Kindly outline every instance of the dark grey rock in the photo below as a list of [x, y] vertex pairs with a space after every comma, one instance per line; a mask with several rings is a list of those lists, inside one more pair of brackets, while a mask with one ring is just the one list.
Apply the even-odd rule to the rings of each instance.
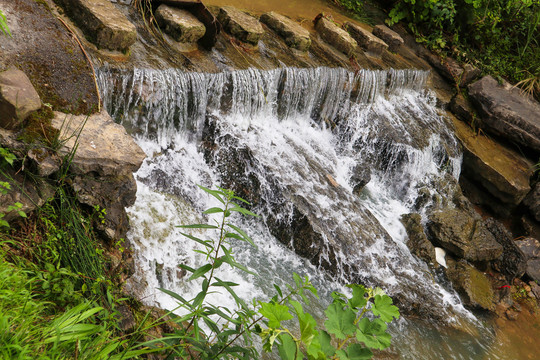
[[497, 271], [505, 275], [506, 278], [509, 284], [516, 278], [520, 278], [525, 273], [527, 266], [526, 257], [514, 241], [512, 236], [501, 223], [492, 218], [488, 218], [485, 222], [486, 227], [492, 234], [498, 243], [499, 242], [503, 247], [503, 254], [500, 258], [493, 261], [493, 265]]
[[526, 196], [523, 202], [528, 208], [529, 210], [536, 220], [540, 222], [540, 183], [537, 183], [534, 187], [532, 191]]
[[535, 281], [540, 282], [540, 242], [533, 238], [527, 238], [520, 240], [516, 240], [516, 244], [523, 253], [527, 260], [527, 264], [526, 273], [531, 279]]
[[370, 167], [363, 164], [357, 164], [352, 170], [350, 182], [353, 187], [353, 193], [358, 194], [361, 192], [364, 187], [368, 184], [371, 179], [371, 172]]
[[7, 129], [16, 129], [20, 127], [25, 119], [33, 112], [38, 110], [41, 106], [41, 101], [39, 96], [25, 73], [14, 67], [0, 73], [0, 127]]
[[471, 261], [488, 261], [496, 259], [503, 254], [503, 247], [497, 242], [493, 236], [487, 229], [480, 218], [469, 212], [458, 209], [444, 209], [446, 210], [437, 211], [429, 215], [427, 226], [431, 241], [459, 257]]
[[429, 264], [437, 266], [435, 248], [429, 240], [424, 232], [424, 229], [421, 223], [421, 215], [416, 213], [402, 214], [401, 221], [405, 227], [408, 237], [407, 245], [413, 254], [414, 254]]
[[534, 151], [540, 154], [540, 105], [536, 100], [522, 95], [519, 89], [513, 87], [509, 84], [505, 83], [501, 85], [492, 76], [487, 76], [469, 85], [469, 94], [473, 102], [476, 106], [480, 116], [480, 125], [485, 131], [509, 140]]
[[469, 100], [464, 97], [461, 93], [457, 93], [452, 99], [449, 105], [449, 107], [453, 114], [457, 116], [461, 120], [469, 124], [473, 124], [474, 119], [476, 115], [473, 107]]

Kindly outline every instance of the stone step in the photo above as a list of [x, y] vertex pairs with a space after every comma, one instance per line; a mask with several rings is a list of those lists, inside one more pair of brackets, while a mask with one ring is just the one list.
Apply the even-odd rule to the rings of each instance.
[[217, 17], [224, 29], [239, 40], [256, 46], [264, 33], [264, 30], [259, 20], [235, 8], [228, 6], [220, 7]]
[[287, 17], [272, 11], [264, 14], [261, 16], [260, 20], [277, 33], [284, 39], [286, 44], [290, 47], [302, 51], [307, 51], [311, 45], [311, 41], [309, 31], [304, 28], [303, 27]]
[[463, 172], [466, 176], [479, 182], [492, 195], [509, 206], [514, 207], [520, 203], [530, 190], [529, 181], [532, 171], [532, 164], [518, 154], [494, 142], [493, 140], [481, 135], [476, 135], [468, 125], [454, 118], [455, 133], [462, 144], [464, 149], [463, 162]]
[[175, 8], [165, 5], [160, 5], [155, 13], [156, 19], [159, 25], [163, 30], [165, 32], [178, 42], [185, 43], [194, 43], [204, 36], [206, 29], [203, 23], [199, 21], [196, 17], [186, 10]]
[[66, 12], [76, 23], [90, 40], [100, 48], [105, 48], [111, 50], [126, 51], [136, 40], [137, 35], [135, 26], [131, 23], [123, 13], [107, 0], [56, 0], [64, 8]]
[[382, 40], [377, 37], [370, 32], [364, 29], [360, 26], [350, 22], [346, 22], [343, 26], [345, 30], [349, 32], [353, 38], [357, 41], [358, 45], [364, 49], [368, 52], [376, 56], [381, 56], [384, 51], [388, 49], [388, 45]]
[[373, 28], [372, 34], [381, 39], [389, 45], [389, 50], [395, 52], [404, 44], [404, 40], [400, 35], [384, 25], [378, 25]]
[[349, 33], [341, 28], [329, 19], [323, 16], [319, 15], [316, 21], [316, 29], [320, 35], [323, 40], [330, 44], [335, 48], [346, 55], [351, 56], [354, 52], [358, 46], [357, 41], [353, 39]]

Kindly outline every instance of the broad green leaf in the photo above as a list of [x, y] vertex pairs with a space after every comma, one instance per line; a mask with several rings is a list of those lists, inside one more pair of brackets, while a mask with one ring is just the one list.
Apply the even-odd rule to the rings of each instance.
[[333, 334], [339, 339], [344, 340], [347, 336], [355, 333], [356, 329], [354, 322], [356, 318], [356, 313], [349, 308], [348, 307], [344, 309], [342, 305], [338, 302], [333, 302], [325, 311], [325, 313], [328, 318], [325, 322], [326, 329], [329, 333]]
[[374, 303], [372, 307], [372, 311], [375, 316], [380, 316], [381, 319], [386, 322], [391, 322], [394, 318], [398, 319], [400, 315], [399, 310], [395, 305], [392, 305], [392, 300], [389, 296], [385, 295], [376, 295], [374, 299]]
[[349, 359], [348, 355], [346, 351], [342, 349], [336, 351], [336, 354], [340, 360], [349, 360]]
[[367, 304], [367, 300], [365, 296], [366, 292], [366, 290], [364, 286], [356, 284], [348, 285], [348, 287], [352, 289], [352, 296], [350, 300], [348, 301], [352, 309], [353, 308], [361, 309], [364, 308]]
[[301, 341], [308, 347], [311, 343], [318, 335], [316, 328], [317, 324], [315, 320], [311, 314], [304, 312], [301, 304], [297, 301], [291, 299], [290, 303], [293, 307], [299, 321], [300, 331], [301, 337]]
[[290, 335], [280, 335], [279, 338], [281, 342], [278, 346], [279, 355], [282, 360], [299, 360], [303, 358], [302, 354], [296, 342], [292, 339]]
[[196, 279], [202, 276], [212, 269], [212, 265], [210, 264], [206, 264], [195, 270], [195, 271], [191, 276], [189, 279], [189, 281]]
[[289, 320], [293, 318], [289, 311], [288, 307], [284, 305], [274, 303], [270, 303], [260, 302], [261, 308], [259, 311], [263, 316], [269, 320], [268, 325], [271, 328], [277, 328], [281, 327], [281, 321]]
[[380, 349], [384, 349], [390, 346], [391, 340], [391, 335], [386, 332], [387, 326], [385, 322], [380, 319], [371, 320], [367, 318], [362, 318], [358, 325], [358, 329], [356, 333], [356, 337], [359, 342], [363, 342], [368, 348]]
[[275, 341], [279, 335], [281, 331], [277, 331], [276, 329], [266, 329], [262, 331], [261, 336], [261, 337], [263, 341], [263, 350], [266, 352], [271, 352], [272, 350], [273, 345]]
[[365, 348], [359, 344], [352, 344], [347, 347], [348, 357], [351, 360], [368, 360], [372, 358], [373, 354], [369, 349]]
[[332, 347], [331, 341], [331, 337], [325, 330], [321, 330], [319, 333], [319, 337], [318, 337], [322, 352], [328, 357], [330, 357], [334, 356], [336, 350], [335, 349], [333, 345]]

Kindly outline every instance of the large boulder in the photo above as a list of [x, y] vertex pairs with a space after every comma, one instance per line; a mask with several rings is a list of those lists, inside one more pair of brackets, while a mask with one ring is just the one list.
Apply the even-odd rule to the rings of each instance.
[[361, 47], [369, 53], [376, 56], [381, 56], [384, 51], [388, 49], [388, 45], [382, 40], [372, 34], [372, 33], [358, 25], [351, 22], [346, 22], [343, 26], [351, 35], [357, 42], [360, 47]]
[[514, 88], [508, 83], [499, 84], [492, 76], [486, 76], [469, 86], [469, 94], [473, 102], [476, 106], [481, 117], [481, 126], [485, 131], [509, 140], [534, 151], [540, 154], [540, 105], [536, 100], [522, 95], [518, 88]]
[[292, 20], [282, 15], [272, 11], [264, 14], [261, 16], [260, 20], [281, 36], [285, 41], [286, 44], [291, 47], [301, 51], [307, 51], [311, 45], [310, 32]]
[[528, 208], [529, 210], [536, 220], [540, 222], [540, 183], [537, 183], [534, 187], [532, 191], [527, 195], [523, 202]]
[[469, 212], [456, 208], [448, 208], [443, 210], [433, 212], [428, 218], [427, 228], [432, 242], [447, 250], [458, 257], [471, 261], [489, 261], [499, 258], [503, 252], [503, 248], [495, 239], [485, 226], [481, 218]]
[[512, 207], [517, 206], [530, 191], [529, 180], [532, 174], [533, 165], [521, 155], [505, 147], [482, 135], [477, 135], [471, 130], [469, 126], [462, 122], [454, 119], [454, 126], [456, 130], [456, 134], [463, 146], [464, 153], [463, 160], [463, 174], [468, 177], [478, 182], [492, 195], [502, 202]]
[[320, 35], [323, 40], [330, 44], [338, 50], [348, 56], [351, 56], [357, 48], [357, 42], [351, 36], [348, 32], [342, 29], [338, 26], [332, 21], [324, 16], [318, 16], [316, 22], [316, 29]]
[[495, 309], [495, 294], [491, 283], [485, 274], [470, 265], [465, 260], [457, 261], [448, 258], [447, 262], [448, 266], [446, 274], [456, 290], [460, 295], [465, 305], [472, 308], [494, 311]]
[[15, 129], [21, 126], [22, 122], [33, 112], [41, 108], [41, 101], [39, 96], [25, 73], [13, 67], [0, 73], [0, 127], [7, 129]]
[[526, 269], [526, 274], [533, 280], [540, 283], [540, 242], [533, 238], [524, 238], [526, 239], [517, 240], [516, 243], [519, 248], [525, 256], [527, 262]]
[[144, 153], [121, 125], [115, 123], [106, 111], [88, 117], [69, 115], [56, 112], [51, 125], [60, 131], [59, 140], [59, 154], [70, 158], [70, 171], [73, 176], [72, 185], [80, 202], [89, 206], [105, 208], [106, 213], [102, 229], [103, 233], [107, 238], [114, 239], [124, 237], [129, 227], [125, 207], [131, 206], [135, 201], [136, 183], [132, 173], [137, 171], [145, 157]]
[[249, 44], [256, 45], [264, 33], [264, 30], [259, 20], [235, 8], [228, 6], [220, 8], [217, 18], [225, 30], [238, 39]]
[[62, 5], [66, 12], [77, 24], [83, 31], [87, 37], [99, 47], [114, 50], [126, 51], [136, 40], [137, 36], [136, 28], [119, 9], [117, 9], [109, 0], [56, 0]]
[[206, 29], [203, 23], [199, 21], [196, 17], [186, 10], [175, 8], [165, 5], [160, 5], [155, 13], [156, 19], [161, 28], [175, 40], [182, 43], [194, 43], [204, 36]]

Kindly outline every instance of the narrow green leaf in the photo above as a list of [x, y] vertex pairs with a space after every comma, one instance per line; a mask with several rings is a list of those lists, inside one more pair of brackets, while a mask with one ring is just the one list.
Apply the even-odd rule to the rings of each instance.
[[280, 297], [283, 297], [282, 291], [280, 287], [278, 285], [274, 284], [273, 285]]
[[189, 281], [196, 279], [202, 276], [212, 269], [212, 265], [210, 264], [206, 264], [202, 266], [195, 270], [195, 272], [190, 276]]
[[244, 215], [249, 216], [258, 217], [260, 216], [250, 211], [239, 206], [235, 206], [229, 209], [232, 212], [238, 212]]
[[249, 243], [253, 246], [255, 247], [255, 245], [253, 241], [243, 230], [232, 224], [227, 224], [227, 226], [228, 226], [234, 230], [239, 234], [242, 236], [243, 240], [244, 240]]
[[189, 234], [181, 232], [180, 234], [196, 242], [201, 244], [206, 247], [211, 247], [212, 245], [212, 241], [210, 240], [203, 240], [199, 238]]
[[222, 197], [224, 195], [223, 192], [218, 191], [209, 189], [201, 185], [197, 185], [198, 187], [207, 193], [214, 197], [219, 201], [225, 205], [225, 202]]
[[188, 225], [178, 225], [175, 227], [182, 228], [201, 229], [218, 229], [218, 226], [207, 224], [192, 224]]
[[189, 308], [190, 306], [190, 305], [188, 301], [178, 294], [172, 291], [162, 288], [157, 288], [161, 291], [179, 301], [183, 304], [188, 306]]
[[207, 214], [222, 213], [224, 210], [220, 208], [216, 207], [212, 207], [204, 211], [203, 214]]

